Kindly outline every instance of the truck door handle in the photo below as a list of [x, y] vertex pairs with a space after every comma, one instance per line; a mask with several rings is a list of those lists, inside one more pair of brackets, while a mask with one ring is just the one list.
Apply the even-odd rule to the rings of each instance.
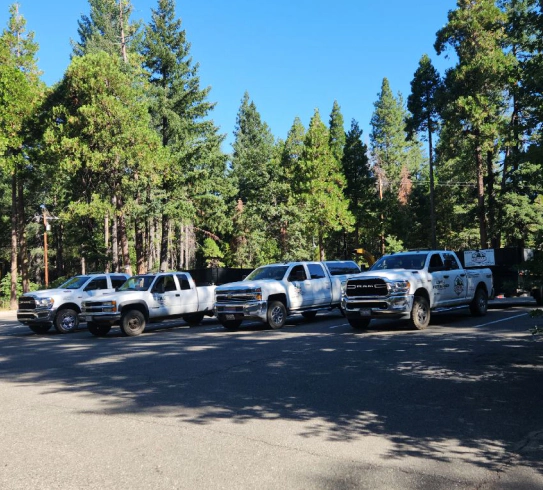
[[176, 297], [180, 297], [180, 294], [176, 294]]
[[464, 276], [467, 274], [463, 273], [459, 275], [462, 277], [466, 277]]
[[449, 278], [449, 275], [444, 275], [444, 278]]

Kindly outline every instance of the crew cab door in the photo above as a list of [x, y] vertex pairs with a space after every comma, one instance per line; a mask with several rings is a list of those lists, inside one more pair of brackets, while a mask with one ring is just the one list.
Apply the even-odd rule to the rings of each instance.
[[108, 288], [107, 276], [96, 276], [91, 279], [83, 289], [77, 297], [82, 299], [82, 300], [100, 295], [107, 294], [114, 292], [116, 290], [113, 288]]
[[433, 298], [431, 305], [432, 307], [442, 305], [443, 301], [443, 298], [446, 298], [446, 290], [450, 288], [450, 284], [444, 276], [444, 270], [445, 268], [443, 259], [440, 253], [436, 252], [431, 254], [428, 264], [428, 272], [431, 278]]
[[150, 307], [150, 312], [152, 316], [157, 317], [167, 316], [179, 314], [181, 313], [181, 295], [173, 274], [167, 274], [158, 277], [151, 290], [153, 300], [153, 304]]
[[313, 295], [310, 281], [306, 270], [303, 264], [300, 264], [293, 266], [287, 278], [289, 299], [290, 298], [291, 309], [296, 309], [298, 308], [312, 305], [313, 299]]
[[309, 263], [307, 266], [310, 277], [310, 283], [313, 299], [313, 305], [319, 306], [323, 305], [327, 305], [331, 303], [332, 299], [331, 281], [327, 275], [322, 264], [316, 263]]
[[442, 300], [445, 304], [454, 305], [454, 304], [463, 303], [466, 297], [468, 289], [468, 281], [466, 271], [460, 266], [455, 255], [447, 252], [442, 252], [445, 269], [444, 272], [444, 277], [450, 285], [450, 288], [447, 288], [443, 295]]
[[198, 311], [198, 293], [195, 287], [191, 287], [191, 284], [187, 275], [185, 274], [175, 274], [180, 286], [179, 309], [180, 313], [192, 313]]

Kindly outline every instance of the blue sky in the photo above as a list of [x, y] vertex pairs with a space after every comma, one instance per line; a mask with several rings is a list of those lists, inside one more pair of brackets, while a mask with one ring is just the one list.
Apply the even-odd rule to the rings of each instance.
[[[199, 63], [202, 86], [211, 86], [209, 100], [218, 103], [211, 117], [227, 137], [224, 151], [231, 151], [237, 111], [246, 90], [276, 138], [285, 138], [296, 115], [307, 128], [315, 107], [319, 109], [322, 119], [327, 122], [335, 99], [339, 102], [348, 129], [353, 118], [358, 121], [367, 143], [370, 129], [370, 121], [383, 78], [388, 77], [394, 93], [401, 92], [405, 100], [410, 92], [410, 83], [422, 54], [427, 53], [441, 74], [452, 63], [443, 56], [437, 56], [433, 48], [436, 33], [447, 21], [448, 11], [456, 8], [456, 0], [335, 0], [278, 0], [261, 2], [252, 0], [177, 0], [175, 8], [190, 41], [193, 60]], [[27, 21], [27, 29], [33, 31], [40, 48], [38, 56], [44, 80], [49, 86], [60, 80], [69, 63], [71, 50], [70, 39], [77, 39], [77, 21], [89, 11], [88, 0], [19, 0], [20, 11]], [[132, 0], [134, 11], [133, 19], [150, 20], [151, 8], [156, 8], [158, 0]], [[11, 1], [0, 0], [0, 28], [6, 28]]]

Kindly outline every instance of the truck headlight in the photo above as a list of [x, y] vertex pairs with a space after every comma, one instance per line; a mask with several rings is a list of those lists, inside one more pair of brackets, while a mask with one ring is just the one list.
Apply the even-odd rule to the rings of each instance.
[[390, 283], [390, 291], [394, 293], [406, 293], [409, 291], [410, 285], [409, 281], [397, 281]]
[[115, 312], [117, 307], [117, 305], [116, 301], [107, 301], [102, 304], [102, 310], [105, 312]]
[[254, 292], [255, 300], [260, 301], [262, 300], [262, 293], [261, 288], [258, 288], [257, 290], [256, 288]]
[[39, 308], [45, 308], [50, 309], [53, 307], [54, 303], [54, 299], [49, 297], [44, 297], [46, 298], [38, 298], [34, 301], [36, 301], [36, 307]]

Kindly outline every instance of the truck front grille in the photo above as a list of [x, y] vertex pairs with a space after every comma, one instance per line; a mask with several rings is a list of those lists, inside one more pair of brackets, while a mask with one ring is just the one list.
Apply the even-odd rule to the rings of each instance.
[[347, 282], [346, 291], [346, 297], [386, 297], [388, 294], [388, 288], [386, 282], [381, 279], [352, 279]]
[[30, 297], [25, 297], [23, 296], [19, 298], [18, 303], [18, 308], [22, 310], [32, 310], [36, 309], [36, 302], [34, 298]]

